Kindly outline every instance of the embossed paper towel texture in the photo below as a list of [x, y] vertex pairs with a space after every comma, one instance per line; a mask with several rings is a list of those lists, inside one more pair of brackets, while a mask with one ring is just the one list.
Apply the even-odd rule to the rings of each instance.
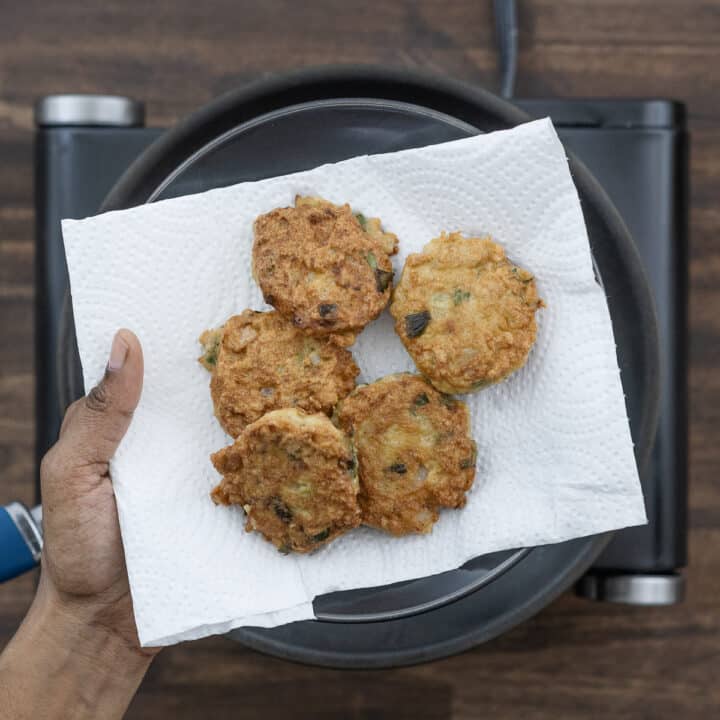
[[[329, 591], [388, 583], [449, 570], [484, 552], [560, 541], [646, 521], [634, 459], [607, 304], [594, 278], [584, 222], [562, 147], [549, 120], [540, 120], [509, 130], [416, 150], [358, 158], [308, 171], [63, 223], [78, 341], [86, 388], [101, 377], [114, 330], [129, 326], [141, 337], [147, 370], [141, 404], [111, 466], [139, 634], [143, 644], [167, 644], [244, 625], [272, 625], [312, 617], [312, 597]], [[206, 371], [197, 363], [199, 333], [247, 307], [265, 308], [250, 270], [253, 219], [260, 213], [291, 204], [296, 193], [319, 195], [381, 219], [401, 240], [395, 267], [399, 273], [405, 258], [442, 231], [460, 230], [469, 235], [490, 233], [505, 246], [511, 259], [534, 272], [547, 308], [539, 313], [539, 337], [525, 368], [500, 385], [468, 397], [478, 449], [477, 478], [464, 511], [445, 511], [430, 536], [395, 539], [366, 528], [349, 534], [313, 556], [283, 556], [257, 535], [245, 533], [240, 510], [213, 506], [207, 493], [219, 479], [207, 456], [229, 442], [213, 416]], [[361, 335], [353, 350], [365, 381], [414, 367], [384, 314]]]

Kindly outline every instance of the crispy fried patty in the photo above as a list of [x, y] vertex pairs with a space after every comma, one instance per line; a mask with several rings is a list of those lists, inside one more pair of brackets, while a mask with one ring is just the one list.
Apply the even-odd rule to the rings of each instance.
[[475, 445], [469, 434], [470, 430], [468, 410], [465, 404], [437, 391], [419, 376], [405, 373], [388, 376], [372, 384], [360, 386], [338, 405], [336, 423], [351, 436], [358, 455], [360, 483], [359, 501], [364, 523], [397, 535], [429, 532], [439, 516], [440, 507], [459, 508], [465, 505], [465, 493], [472, 485], [475, 474]]
[[349, 205], [338, 206], [322, 199], [296, 197], [295, 207], [279, 208], [258, 217], [254, 223], [253, 272], [266, 300], [297, 327], [313, 335], [337, 335], [345, 338], [346, 345], [351, 343], [356, 333], [378, 316], [390, 299], [393, 271], [390, 256], [397, 251], [397, 239], [394, 234], [383, 232], [379, 220], [354, 214]]
[[459, 232], [433, 239], [421, 253], [410, 255], [407, 259], [390, 308], [397, 332], [420, 372], [440, 390], [447, 393], [466, 393], [500, 381], [524, 365], [537, 334], [535, 311], [544, 304], [538, 297], [534, 276], [508, 260], [502, 247], [489, 237], [464, 238]]
[[223, 476], [222, 482], [212, 491], [212, 498], [218, 504], [237, 504], [243, 507], [247, 516], [246, 530], [259, 532], [283, 552], [310, 552], [360, 524], [360, 512], [357, 501], [358, 486], [356, 464], [351, 443], [324, 414], [307, 415], [295, 409], [281, 409], [269, 413], [247, 427], [232, 445], [210, 456], [214, 466]]
[[323, 412], [329, 415], [338, 401], [352, 391], [359, 371], [349, 351], [333, 342], [330, 338], [311, 337], [296, 328], [277, 312], [258, 312], [248, 310], [232, 317], [220, 329], [207, 331], [199, 338], [204, 347], [200, 362], [213, 373], [210, 385], [216, 416], [227, 433], [235, 437], [248, 425], [269, 411], [286, 407], [296, 407], [309, 412]]

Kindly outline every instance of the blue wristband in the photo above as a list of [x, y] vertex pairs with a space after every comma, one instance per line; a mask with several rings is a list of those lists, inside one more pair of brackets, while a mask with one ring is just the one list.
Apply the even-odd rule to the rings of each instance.
[[[14, 512], [12, 516], [7, 507], [0, 507], [0, 582], [11, 579], [31, 569], [37, 565], [39, 558], [39, 547], [33, 548], [28, 538], [28, 534], [35, 531], [34, 523], [23, 506], [16, 504], [20, 509], [21, 514], [19, 519]], [[24, 527], [28, 522], [33, 524]]]

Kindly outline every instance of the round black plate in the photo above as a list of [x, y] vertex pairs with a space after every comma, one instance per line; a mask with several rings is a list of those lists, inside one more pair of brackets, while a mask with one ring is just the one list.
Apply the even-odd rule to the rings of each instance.
[[[481, 131], [508, 127], [529, 119], [523, 112], [489, 94], [459, 83], [404, 73], [363, 69], [310, 71], [260, 83], [217, 100], [165, 135], [140, 157], [108, 196], [103, 209], [117, 209], [148, 201], [301, 170], [365, 153], [378, 153], [446, 141]], [[258, 649], [305, 662], [350, 667], [396, 665], [422, 661], [454, 652], [498, 634], [540, 609], [583, 573], [610, 537], [598, 536], [541, 548], [478, 558], [459, 570], [388, 587], [333, 594], [316, 599], [315, 612], [334, 623], [310, 621], [268, 630], [245, 628], [232, 632], [232, 636]], [[580, 163], [571, 159], [571, 168], [580, 194], [593, 252], [609, 300], [638, 462], [644, 464], [654, 435], [657, 409], [657, 343], [652, 302], [637, 254], [625, 227], [605, 194]], [[70, 322], [63, 357], [71, 395], [78, 395], [76, 349], [72, 348], [72, 327]]]

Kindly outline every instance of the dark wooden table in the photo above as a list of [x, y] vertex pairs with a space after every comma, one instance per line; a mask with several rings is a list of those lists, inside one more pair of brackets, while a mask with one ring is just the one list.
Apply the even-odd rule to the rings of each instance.
[[[716, 435], [720, 417], [720, 137], [720, 2], [667, 0], [528, 0], [522, 2], [518, 96], [668, 96], [688, 103], [692, 138], [692, 191], [690, 267], [690, 565], [687, 603], [671, 609], [639, 609], [591, 603], [567, 595], [530, 621], [505, 636], [465, 654], [426, 666], [375, 673], [329, 671], [299, 666], [264, 657], [219, 637], [167, 649], [157, 659], [127, 716], [131, 718], [435, 718], [708, 718], [720, 715], [720, 446]], [[77, 91], [129, 94], [147, 101], [150, 124], [167, 125], [218, 94], [269, 73], [313, 64], [368, 62], [438, 71], [494, 89], [498, 81], [490, 0], [388, 0], [384, 2], [269, 0], [110, 2], [24, 0], [3, 5], [0, 22], [0, 501], [33, 500], [33, 286], [32, 101], [45, 93]], [[0, 645], [11, 636], [31, 600], [34, 579], [28, 576], [0, 588]]]

